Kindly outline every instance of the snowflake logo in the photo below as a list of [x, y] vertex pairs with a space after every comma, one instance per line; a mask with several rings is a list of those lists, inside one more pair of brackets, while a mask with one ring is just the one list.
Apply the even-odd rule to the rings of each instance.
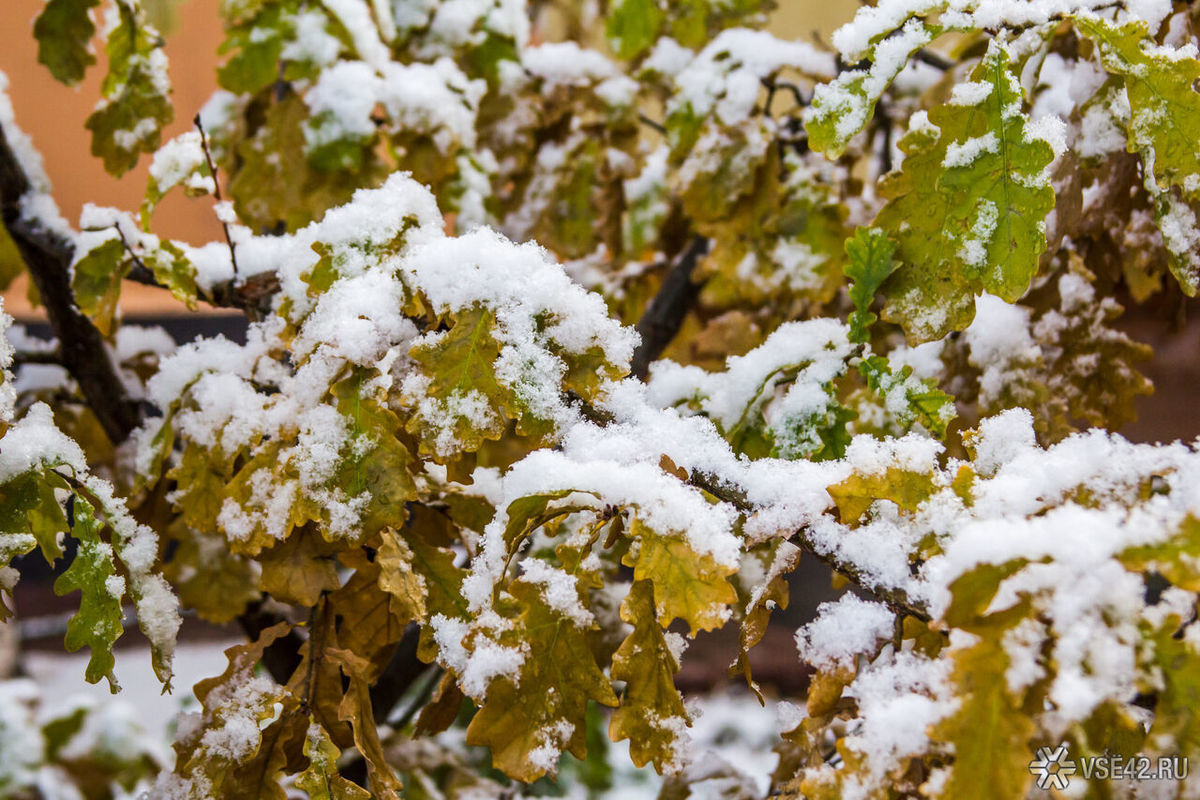
[[1044, 790], [1052, 789], [1065, 790], [1069, 784], [1069, 776], [1074, 775], [1076, 771], [1076, 766], [1074, 762], [1066, 758], [1067, 752], [1067, 744], [1063, 743], [1053, 750], [1048, 747], [1040, 747], [1037, 751], [1037, 758], [1030, 762], [1029, 767], [1031, 774], [1036, 775], [1038, 788]]

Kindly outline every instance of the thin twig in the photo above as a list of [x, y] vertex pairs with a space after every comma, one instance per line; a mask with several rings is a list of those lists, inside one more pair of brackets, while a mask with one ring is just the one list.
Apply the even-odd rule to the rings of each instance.
[[948, 71], [954, 67], [954, 62], [935, 52], [922, 48], [917, 51], [914, 57], [916, 61], [922, 62], [943, 72]]
[[890, 117], [883, 97], [879, 98], [875, 108], [874, 117], [881, 134], [881, 138], [879, 150], [880, 168], [880, 176], [885, 175], [892, 171], [893, 166], [892, 151], [892, 126]]
[[19, 366], [35, 364], [63, 366], [63, 360], [61, 354], [57, 349], [42, 351], [15, 351], [12, 357], [14, 365]]
[[143, 270], [152, 275], [153, 273], [145, 264], [139, 256], [135, 253], [127, 239], [119, 223], [114, 223], [112, 226], [116, 231], [125, 250], [133, 261], [135, 266]]
[[[217, 169], [211, 154], [206, 133], [202, 123], [201, 115], [197, 112], [193, 121], [200, 135], [202, 147], [214, 186], [214, 198], [219, 203], [223, 202]], [[230, 252], [233, 272], [236, 276], [239, 272], [235, 248], [228, 223], [220, 219], [226, 241]]]
[[[817, 545], [808, 528], [804, 526], [791, 537], [806, 551], [813, 555], [861, 589], [898, 612], [928, 623], [933, 619], [928, 611], [915, 601], [901, 588], [880, 585], [866, 577], [856, 565]], [[754, 506], [741, 490], [716, 480], [713, 476], [693, 471], [688, 482], [744, 512], [754, 511]]]
[[638, 121], [660, 134], [665, 136], [668, 133], [666, 127], [661, 123], [654, 120], [645, 114], [639, 112], [638, 117]]

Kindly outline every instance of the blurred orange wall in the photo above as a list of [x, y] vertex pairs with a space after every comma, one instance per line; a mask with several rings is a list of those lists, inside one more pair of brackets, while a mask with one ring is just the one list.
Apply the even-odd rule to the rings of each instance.
[[[0, 0], [0, 68], [9, 78], [9, 92], [19, 126], [29, 133], [43, 156], [58, 205], [69, 222], [76, 223], [85, 201], [136, 211], [145, 190], [149, 158], [144, 155], [135, 169], [118, 179], [105, 173], [101, 161], [90, 154], [90, 132], [83, 127], [99, 96], [99, 86], [107, 65], [101, 52], [80, 86], [72, 89], [55, 81], [45, 67], [37, 62], [37, 46], [32, 34], [32, 24], [46, 0]], [[165, 37], [177, 119], [164, 131], [164, 140], [190, 128], [193, 117], [215, 88], [216, 49], [223, 37], [217, 12], [218, 0], [182, 0], [177, 7], [178, 26]], [[156, 233], [197, 243], [220, 237], [220, 228], [213, 216], [210, 202], [189, 200], [180, 193], [171, 194], [155, 214]], [[142, 304], [143, 298], [126, 297], [121, 304], [128, 310]], [[154, 302], [167, 299], [158, 290], [149, 290], [144, 299]], [[19, 311], [16, 296], [10, 310]]]

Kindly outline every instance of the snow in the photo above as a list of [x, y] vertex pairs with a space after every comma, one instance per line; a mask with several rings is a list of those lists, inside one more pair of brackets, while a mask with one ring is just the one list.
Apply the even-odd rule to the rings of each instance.
[[[335, 63], [342, 49], [342, 45], [339, 39], [328, 31], [327, 24], [328, 19], [327, 15], [318, 11], [304, 9], [293, 16], [294, 37], [286, 42], [281, 52], [281, 60], [306, 63], [318, 68], [329, 67]], [[205, 128], [209, 128], [209, 121], [205, 119]]]
[[877, 602], [866, 601], [852, 594], [844, 594], [839, 600], [820, 604], [816, 618], [796, 631], [796, 641], [801, 659], [815, 667], [828, 670], [852, 668], [859, 654], [870, 654], [877, 644], [889, 640], [894, 634], [895, 614], [886, 606]]
[[3, 446], [0, 450], [0, 485], [17, 476], [30, 471], [64, 466], [80, 474], [86, 473], [87, 467], [83, 453], [76, 443], [59, 431], [54, 422], [51, 409], [44, 402], [36, 402], [3, 436]]
[[12, 318], [4, 310], [3, 298], [0, 298], [0, 425], [11, 422], [14, 415], [14, 406], [16, 399], [16, 393], [13, 383], [13, 376], [8, 367], [12, 367], [14, 351], [8, 335], [8, 330], [12, 324]]
[[962, 336], [970, 351], [969, 362], [982, 372], [979, 382], [981, 406], [991, 408], [1001, 398], [1001, 394], [1011, 385], [1019, 382], [1022, 370], [1038, 364], [1043, 356], [1031, 333], [1031, 310], [1024, 306], [1009, 303], [986, 293], [975, 299], [976, 316]]
[[586, 629], [595, 624], [595, 617], [580, 600], [580, 592], [576, 576], [550, 566], [544, 561], [534, 558], [522, 560], [522, 576], [525, 580], [543, 587], [542, 595], [548, 606], [572, 621], [578, 627]]
[[948, 144], [946, 154], [942, 166], [948, 169], [969, 166], [981, 155], [985, 153], [994, 154], [998, 152], [999, 142], [994, 132], [989, 132], [983, 136], [971, 138], [961, 142], [952, 142]]
[[389, 50], [380, 38], [379, 31], [372, 18], [370, 8], [364, 0], [322, 0], [322, 4], [337, 20], [349, 35], [360, 58], [381, 72], [391, 60]]
[[958, 256], [967, 264], [976, 268], [983, 268], [987, 261], [987, 251], [994, 237], [999, 219], [999, 209], [995, 203], [986, 199], [979, 199], [976, 204], [975, 215], [969, 235], [961, 240]]
[[[780, 40], [766, 32], [746, 29], [729, 29], [717, 35], [686, 67], [675, 74], [678, 91], [668, 106], [668, 113], [687, 105], [695, 116], [702, 117], [714, 112], [724, 124], [735, 125], [747, 119], [761, 89], [760, 80], [786, 68], [792, 68], [816, 78], [832, 79], [836, 74], [834, 58], [805, 42]], [[677, 58], [663, 55], [667, 67], [678, 66]]]
[[520, 670], [526, 657], [528, 645], [518, 648], [503, 646], [485, 636], [476, 636], [469, 652], [463, 645], [463, 641], [471, 628], [467, 623], [438, 614], [430, 622], [439, 651], [439, 662], [457, 674], [460, 687], [464, 693], [478, 701], [482, 701], [492, 680], [503, 676], [515, 685], [519, 685]]
[[992, 84], [988, 82], [963, 81], [955, 84], [950, 93], [949, 104], [972, 107], [982, 104], [991, 94], [994, 88]]
[[1168, 250], [1175, 258], [1178, 265], [1177, 272], [1181, 283], [1193, 291], [1200, 286], [1200, 232], [1195, 213], [1190, 205], [1177, 197], [1173, 192], [1165, 192], [1160, 195], [1163, 209], [1158, 216], [1157, 222]]
[[203, 141], [198, 131], [187, 131], [164, 144], [154, 155], [149, 169], [150, 177], [156, 186], [159, 193], [164, 193], [167, 189], [184, 183], [190, 189], [213, 194], [215, 190], [215, 183], [211, 175], [200, 175], [200, 170], [206, 166], [206, 158], [203, 149]]
[[798, 377], [794, 385], [823, 384], [840, 374], [850, 350], [846, 327], [835, 319], [820, 319], [781, 324], [763, 344], [743, 356], [730, 357], [724, 373], [709, 373], [695, 367], [682, 366], [666, 361], [656, 362], [651, 371], [649, 401], [655, 405], [674, 406], [690, 399], [698, 399], [701, 407], [711, 418], [727, 428], [736, 424], [754, 404], [770, 395], [763, 390], [769, 380], [782, 378], [781, 372], [788, 367], [803, 367], [803, 377]]
[[955, 701], [948, 698], [949, 659], [929, 660], [912, 653], [900, 653], [872, 664], [861, 672], [847, 693], [857, 701], [861, 723], [846, 740], [846, 747], [863, 755], [868, 768], [865, 787], [853, 780], [843, 797], [868, 797], [864, 790], [885, 788], [889, 783], [887, 771], [904, 757], [923, 753], [929, 745], [929, 728], [954, 710]]
[[657, 73], [669, 78], [676, 78], [693, 60], [695, 53], [681, 45], [674, 39], [665, 36], [659, 38], [642, 65], [642, 69], [648, 73]]
[[849, 70], [841, 72], [834, 81], [817, 85], [814, 90], [814, 102], [807, 114], [807, 118], [819, 121], [837, 112], [842, 115], [837, 125], [837, 133], [845, 139], [862, 129], [873, 105], [896, 76], [903, 70], [914, 52], [928, 44], [932, 39], [931, 33], [923, 23], [916, 19], [910, 19], [901, 29], [898, 35], [889, 37], [877, 43], [873, 50], [870, 67], [865, 70]]
[[61, 215], [51, 195], [51, 184], [45, 172], [41, 155], [34, 147], [30, 138], [16, 123], [14, 111], [8, 93], [9, 80], [6, 74], [0, 70], [0, 127], [30, 185], [30, 189], [20, 200], [23, 219], [33, 221], [48, 230], [68, 238], [72, 233], [69, 225]]

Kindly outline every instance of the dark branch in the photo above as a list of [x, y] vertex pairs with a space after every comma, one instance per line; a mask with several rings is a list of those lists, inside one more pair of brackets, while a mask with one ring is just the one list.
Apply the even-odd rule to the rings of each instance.
[[880, 164], [880, 177], [892, 171], [893, 166], [892, 151], [892, 123], [884, 98], [880, 97], [875, 109], [874, 116], [875, 122], [880, 132], [879, 156]]
[[661, 287], [638, 322], [636, 328], [641, 337], [641, 342], [634, 353], [631, 364], [631, 373], [640, 379], [646, 379], [650, 362], [658, 358], [678, 332], [688, 311], [692, 307], [699, 292], [699, 285], [692, 282], [691, 277], [699, 260], [708, 251], [708, 239], [695, 235], [666, 275]]
[[419, 641], [420, 627], [411, 623], [406, 629], [389, 662], [377, 681], [371, 688], [370, 693], [373, 715], [378, 722], [386, 721], [391, 712], [412, 686], [431, 666], [418, 660], [417, 651]]
[[[932, 619], [928, 611], [910, 597], [903, 589], [879, 585], [865, 577], [855, 564], [842, 560], [837, 554], [828, 552], [818, 546], [811, 537], [811, 532], [806, 528], [802, 528], [791, 537], [806, 551], [846, 578], [856, 586], [897, 612], [927, 623]], [[741, 491], [716, 480], [712, 476], [693, 471], [688, 482], [744, 512], [754, 511], [754, 507]]]
[[76, 304], [70, 282], [70, 267], [75, 246], [60, 234], [47, 228], [36, 219], [22, 216], [21, 199], [32, 190], [31, 183], [9, 143], [4, 128], [0, 125], [0, 213], [5, 227], [19, 250], [46, 309], [53, 332], [60, 344], [61, 362], [74, 379], [110, 440], [116, 444], [122, 443], [139, 423], [139, 407], [127, 394], [108, 355], [103, 338], [92, 322], [81, 312]]
[[915, 55], [915, 60], [933, 67], [943, 72], [948, 71], [954, 67], [954, 62], [935, 52], [925, 49], [919, 49]]
[[[302, 661], [300, 651], [304, 640], [293, 630], [276, 640], [264, 651], [262, 662], [275, 681], [286, 686]], [[238, 623], [250, 641], [256, 641], [264, 630], [280, 622], [283, 618], [265, 608], [264, 601], [260, 600], [251, 604], [238, 618]]]
[[42, 365], [52, 365], [63, 366], [63, 361], [62, 356], [56, 348], [51, 350], [23, 351], [19, 350], [13, 353], [13, 364], [16, 366], [31, 365], [35, 364]]
[[638, 113], [638, 121], [662, 135], [666, 135], [667, 131], [666, 127], [643, 113]]
[[[279, 290], [279, 280], [273, 272], [263, 272], [241, 280], [236, 276], [230, 280], [214, 285], [211, 290], [205, 291], [197, 287], [197, 298], [215, 307], [234, 309], [242, 311], [254, 319], [262, 318], [270, 309], [272, 296]], [[126, 278], [134, 282], [167, 290], [156, 278], [152, 271], [135, 263]]]

